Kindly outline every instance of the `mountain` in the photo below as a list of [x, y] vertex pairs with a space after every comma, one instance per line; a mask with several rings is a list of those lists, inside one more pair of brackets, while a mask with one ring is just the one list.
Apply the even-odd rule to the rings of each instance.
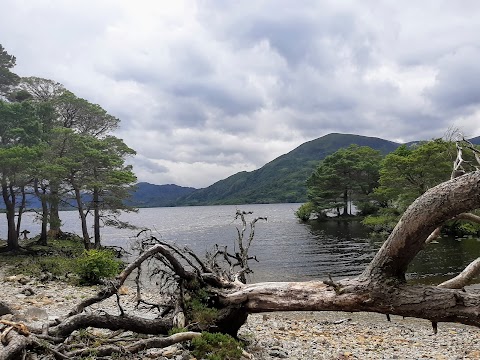
[[221, 180], [206, 188], [197, 190], [179, 199], [177, 205], [243, 204], [248, 203], [277, 203], [300, 202], [306, 201], [306, 191], [305, 182], [315, 168], [322, 159], [341, 148], [354, 144], [361, 146], [369, 146], [386, 154], [396, 149], [400, 144], [378, 138], [357, 135], [332, 133], [305, 143], [288, 153], [277, 158], [258, 169], [251, 172], [243, 171]]
[[469, 139], [470, 142], [475, 145], [480, 145], [480, 136], [477, 137]]
[[127, 205], [138, 207], [162, 207], [175, 206], [178, 199], [191, 193], [196, 190], [195, 188], [178, 186], [173, 184], [161, 185], [156, 185], [145, 182], [141, 182], [136, 185], [131, 197], [127, 202]]

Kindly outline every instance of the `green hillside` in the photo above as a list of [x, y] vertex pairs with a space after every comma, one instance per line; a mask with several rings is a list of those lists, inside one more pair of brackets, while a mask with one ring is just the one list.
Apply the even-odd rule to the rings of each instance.
[[385, 154], [397, 148], [400, 144], [378, 138], [347, 134], [341, 134], [333, 133], [305, 143], [288, 153], [281, 156], [252, 172], [239, 172], [206, 188], [194, 191], [178, 200], [176, 205], [202, 205], [225, 204], [268, 203], [306, 202], [306, 194], [305, 181], [319, 162], [326, 156], [336, 151], [340, 148], [355, 144], [362, 146], [369, 146], [380, 151]]
[[157, 185], [144, 182], [140, 182], [135, 187], [130, 199], [126, 201], [126, 205], [137, 207], [162, 207], [175, 206], [177, 199], [194, 191], [196, 189], [189, 187], [183, 187], [171, 184], [165, 185]]

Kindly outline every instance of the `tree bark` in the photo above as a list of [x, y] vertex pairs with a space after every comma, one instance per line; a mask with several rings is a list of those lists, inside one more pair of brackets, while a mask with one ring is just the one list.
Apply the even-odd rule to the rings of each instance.
[[55, 181], [51, 181], [50, 186], [49, 207], [50, 207], [49, 212], [49, 234], [52, 238], [56, 238], [60, 237], [62, 233], [61, 228], [61, 220], [59, 214], [59, 189], [60, 185]]
[[98, 187], [94, 187], [93, 196], [94, 221], [94, 240], [95, 248], [98, 249], [101, 247], [100, 228], [100, 200], [99, 191]]
[[360, 278], [365, 279], [381, 280], [387, 278], [394, 278], [400, 281], [405, 282], [405, 273], [409, 264], [423, 247], [426, 239], [439, 225], [461, 213], [480, 207], [480, 171], [475, 171], [445, 182], [429, 190], [411, 204], [405, 212], [388, 238]]
[[89, 237], [87, 224], [86, 217], [84, 210], [84, 206], [82, 200], [80, 190], [75, 184], [74, 186], [74, 181], [71, 181], [72, 185], [74, 189], [77, 206], [78, 211], [81, 223], [82, 232], [84, 244], [85, 249], [88, 250], [90, 249], [90, 237]]
[[26, 199], [25, 186], [21, 186], [20, 189], [21, 197], [21, 201], [20, 205], [18, 209], [17, 222], [16, 226], [17, 240], [20, 236], [20, 232], [22, 219], [22, 216], [26, 206]]
[[[48, 205], [46, 197], [46, 188], [40, 185], [38, 179], [34, 179], [34, 190], [37, 197], [41, 202], [42, 211], [41, 226], [41, 231], [40, 236], [38, 242], [40, 245], [47, 246], [48, 232], [47, 234], [48, 218]], [[42, 188], [42, 192], [40, 192], [40, 188]]]
[[2, 182], [2, 195], [6, 209], [7, 227], [7, 250], [12, 251], [19, 251], [19, 246], [17, 233], [15, 219], [15, 203], [16, 199], [15, 194], [6, 182]]

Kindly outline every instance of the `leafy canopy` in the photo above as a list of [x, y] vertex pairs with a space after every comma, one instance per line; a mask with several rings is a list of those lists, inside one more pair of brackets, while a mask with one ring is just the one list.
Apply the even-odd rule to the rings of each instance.
[[346, 148], [343, 148], [328, 156], [324, 159], [312, 174], [307, 181], [308, 197], [314, 208], [317, 213], [321, 213], [326, 210], [333, 209], [337, 209], [337, 215], [340, 215], [340, 208], [343, 208], [343, 215], [349, 214], [348, 203], [353, 202], [359, 203], [366, 200], [377, 185], [379, 176], [379, 167], [382, 156], [380, 152], [369, 147], [365, 146], [359, 146], [353, 144]]

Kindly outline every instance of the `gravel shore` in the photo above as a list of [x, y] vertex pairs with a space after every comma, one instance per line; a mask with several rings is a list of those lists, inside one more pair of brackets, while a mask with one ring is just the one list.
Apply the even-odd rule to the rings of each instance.
[[257, 314], [251, 315], [242, 329], [242, 333], [247, 338], [251, 337], [252, 341], [249, 350], [254, 353], [256, 359], [276, 359], [280, 358], [291, 359], [480, 359], [480, 332], [478, 328], [455, 324], [439, 323], [438, 332], [435, 336], [429, 321], [391, 316], [391, 322], [388, 322], [385, 315], [368, 313], [313, 312], [291, 312], [287, 313]]
[[[316, 312], [291, 312], [285, 313], [254, 314], [249, 316], [247, 323], [241, 329], [240, 336], [249, 343], [247, 350], [255, 359], [262, 360], [283, 358], [288, 359], [480, 359], [480, 329], [462, 325], [442, 323], [438, 325], [438, 334], [434, 335], [430, 322], [416, 319], [405, 319], [393, 315], [389, 323], [385, 315], [365, 313]], [[28, 323], [35, 323], [64, 314], [80, 301], [96, 292], [96, 287], [73, 287], [60, 282], [48, 282], [44, 284], [34, 281], [19, 281], [15, 279], [5, 280], [3, 274], [0, 278], [0, 300], [10, 303], [18, 311], [20, 318]], [[131, 303], [135, 295], [131, 290], [123, 294], [124, 303]], [[117, 310], [113, 298], [108, 307]]]

